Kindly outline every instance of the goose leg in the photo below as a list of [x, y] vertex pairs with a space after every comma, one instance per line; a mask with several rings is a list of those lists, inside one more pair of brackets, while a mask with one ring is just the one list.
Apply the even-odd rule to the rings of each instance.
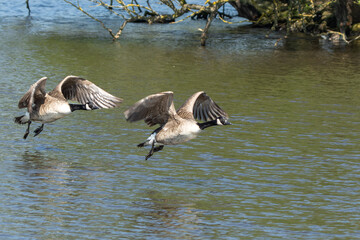
[[34, 132], [35, 133], [34, 137], [41, 133], [42, 129], [43, 131], [44, 124], [41, 125], [41, 126], [37, 128]]
[[29, 119], [28, 124], [28, 125], [25, 133], [23, 137], [23, 139], [26, 139], [29, 133], [29, 131], [31, 122]]
[[154, 147], [155, 143], [153, 141], [152, 146], [150, 152], [148, 154], [145, 159], [146, 160], [152, 156], [154, 152]]

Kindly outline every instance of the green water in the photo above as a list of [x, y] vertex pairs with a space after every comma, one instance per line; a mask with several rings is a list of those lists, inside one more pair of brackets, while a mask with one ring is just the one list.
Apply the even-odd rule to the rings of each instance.
[[[12, 11], [1, 12], [0, 29], [0, 103], [1, 109], [0, 134], [0, 238], [5, 239], [355, 239], [360, 237], [360, 163], [359, 139], [360, 135], [360, 70], [359, 45], [347, 46], [335, 46], [299, 35], [283, 41], [276, 47], [277, 36], [266, 38], [266, 31], [235, 27], [223, 29], [221, 24], [215, 25], [206, 48], [199, 47], [199, 33], [187, 26], [131, 25], [120, 42], [113, 43], [97, 23], [77, 15], [77, 29], [72, 28], [73, 17], [51, 21], [46, 16], [42, 18], [36, 13], [47, 10], [35, 4], [32, 17], [18, 16]], [[146, 139], [153, 130], [141, 122], [129, 124], [124, 120], [123, 111], [139, 99], [150, 94], [169, 90], [175, 92], [175, 104], [178, 108], [193, 92], [204, 90], [230, 115], [231, 126], [207, 128], [198, 138], [182, 145], [167, 146], [147, 161], [143, 160], [149, 149], [139, 149], [135, 146]], [[12, 119], [23, 112], [17, 108], [17, 102], [33, 82], [44, 76], [48, 76], [47, 91], [51, 89], [67, 75], [78, 75], [88, 79], [109, 92], [124, 99], [121, 108], [88, 112], [80, 111], [53, 123], [45, 125], [44, 131], [35, 138], [22, 139], [26, 127], [14, 124]]]

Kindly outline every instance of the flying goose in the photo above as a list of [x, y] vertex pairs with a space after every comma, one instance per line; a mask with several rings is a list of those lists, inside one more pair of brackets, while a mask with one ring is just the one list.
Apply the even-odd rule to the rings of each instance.
[[[42, 78], [32, 85], [30, 88], [20, 100], [18, 104], [18, 108], [27, 108], [27, 112], [25, 114], [14, 119], [15, 123], [22, 124], [28, 124], [25, 134], [22, 138], [26, 139], [29, 133], [30, 124], [34, 121], [42, 123], [43, 124], [34, 131], [36, 137], [41, 131], [42, 131], [45, 123], [50, 123], [64, 117], [74, 111], [79, 110], [92, 110], [104, 108], [114, 108], [123, 100], [108, 93], [91, 82], [85, 79], [75, 76], [67, 76], [50, 92], [46, 93], [45, 88], [47, 77]], [[82, 104], [68, 103], [68, 100], [76, 101]]]
[[[158, 124], [161, 126], [155, 130], [146, 141], [137, 145], [139, 147], [151, 145], [151, 150], [145, 158], [145, 161], [152, 156], [154, 152], [162, 150], [165, 145], [173, 145], [182, 143], [190, 140], [196, 137], [198, 133], [208, 127], [218, 125], [228, 125], [232, 124], [228, 120], [228, 115], [203, 91], [193, 94], [176, 112], [173, 101], [173, 91], [167, 91], [147, 96], [134, 104], [134, 105], [124, 112], [125, 117], [127, 121], [132, 122], [143, 120], [150, 126]], [[206, 122], [199, 123], [194, 119], [197, 119]]]

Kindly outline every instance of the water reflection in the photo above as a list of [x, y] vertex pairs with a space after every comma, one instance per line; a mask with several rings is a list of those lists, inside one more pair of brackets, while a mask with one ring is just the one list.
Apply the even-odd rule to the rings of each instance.
[[18, 174], [17, 177], [19, 189], [16, 198], [16, 202], [12, 203], [13, 206], [21, 206], [21, 214], [17, 213], [16, 209], [10, 210], [8, 214], [9, 216], [13, 215], [16, 222], [20, 222], [24, 229], [19, 232], [24, 232], [25, 236], [31, 236], [37, 239], [50, 239], [54, 238], [65, 239], [78, 239], [83, 234], [77, 230], [87, 227], [93, 229], [92, 235], [98, 239], [102, 233], [103, 229], [98, 227], [108, 222], [100, 217], [93, 224], [89, 225], [92, 219], [102, 215], [107, 209], [102, 206], [99, 202], [105, 203], [107, 195], [103, 193], [101, 188], [107, 185], [93, 177], [100, 173], [95, 170], [85, 168], [68, 162], [54, 153], [50, 156], [38, 151], [25, 151], [21, 159], [16, 166]]
[[18, 165], [18, 168], [21, 169], [24, 174], [30, 179], [34, 181], [38, 180], [55, 183], [60, 185], [70, 181], [71, 176], [68, 173], [69, 168], [69, 164], [56, 158], [52, 156], [46, 156], [42, 153], [38, 151], [33, 152], [25, 151], [22, 156], [22, 164]]
[[[25, 151], [22, 155], [22, 159], [16, 163], [16, 173], [22, 173], [16, 175], [18, 189], [15, 193], [17, 196], [8, 208], [7, 215], [13, 217], [10, 222], [14, 222], [21, 223], [21, 228], [16, 231], [25, 237], [34, 238], [41, 238], [47, 235], [47, 229], [49, 226], [56, 227], [66, 222], [68, 216], [63, 214], [58, 214], [63, 210], [65, 206], [71, 204], [71, 198], [67, 198], [72, 195], [73, 190], [68, 184], [74, 179], [69, 172], [69, 165], [65, 162], [60, 160], [55, 157], [51, 157], [36, 151], [35, 152]], [[18, 207], [22, 211], [17, 211]]]
[[322, 47], [321, 46], [317, 38], [301, 33], [294, 33], [289, 36], [285, 39], [283, 39], [283, 44], [281, 47], [289, 51], [293, 51], [300, 50], [304, 51], [311, 50], [318, 50]]
[[195, 204], [187, 199], [183, 199], [180, 194], [169, 193], [169, 194], [161, 192], [157, 190], [149, 190], [144, 193], [144, 199], [140, 202], [136, 202], [142, 209], [141, 213], [138, 216], [138, 220], [137, 224], [146, 226], [145, 234], [160, 237], [168, 237], [172, 239], [194, 239], [194, 237], [198, 236], [197, 231], [200, 231], [198, 212], [195, 208]]
[[[21, 179], [22, 193], [36, 200], [32, 203], [34, 208], [40, 208], [46, 210], [47, 208], [52, 209], [56, 207], [64, 206], [71, 203], [71, 198], [75, 196], [76, 189], [75, 191], [73, 184], [77, 177], [70, 171], [71, 167], [66, 161], [53, 157], [47, 156], [39, 152], [32, 152], [26, 151], [23, 155], [22, 164], [18, 165], [19, 170], [24, 174], [24, 178]], [[79, 182], [75, 185], [82, 184], [82, 187], [86, 187], [86, 182]]]

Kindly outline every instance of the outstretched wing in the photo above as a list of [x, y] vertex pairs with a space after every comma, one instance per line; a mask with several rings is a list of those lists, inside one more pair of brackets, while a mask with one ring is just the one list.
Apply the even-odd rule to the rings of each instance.
[[223, 117], [227, 119], [228, 118], [228, 114], [219, 107], [204, 91], [202, 91], [194, 94], [181, 106], [177, 112], [179, 116], [183, 117], [184, 118], [193, 118], [197, 119], [201, 121], [208, 121], [216, 119], [218, 117]]
[[134, 105], [124, 112], [125, 117], [127, 121], [132, 122], [138, 121], [143, 119], [150, 126], [158, 124], [162, 125], [166, 123], [170, 116], [174, 116], [176, 113], [173, 102], [173, 92], [167, 91], [168, 92], [163, 92], [151, 95], [148, 96], [138, 101]]
[[35, 101], [39, 102], [44, 101], [46, 93], [45, 88], [47, 78], [45, 77], [42, 78], [33, 84], [32, 84], [30, 88], [25, 94], [19, 101], [18, 106], [20, 108], [27, 108], [29, 113], [30, 112], [32, 111], [32, 106]]
[[83, 104], [91, 102], [98, 108], [113, 108], [118, 106], [118, 104], [122, 102], [122, 99], [112, 95], [104, 90], [97, 86], [93, 83], [85, 79], [75, 76], [68, 76], [60, 82], [50, 94], [51, 95], [55, 95], [62, 94], [65, 99], [79, 102]]

